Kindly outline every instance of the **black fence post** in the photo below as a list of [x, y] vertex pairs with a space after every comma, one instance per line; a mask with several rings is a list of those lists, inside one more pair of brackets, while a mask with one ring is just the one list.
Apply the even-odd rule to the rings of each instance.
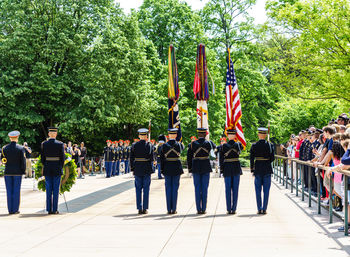
[[320, 175], [320, 171], [318, 167], [317, 170], [317, 192], [318, 200], [317, 198], [318, 210], [318, 214], [321, 214], [321, 187], [320, 180], [321, 182]]
[[344, 175], [344, 208], [344, 235], [347, 236], [348, 236], [348, 231], [349, 227], [348, 220], [348, 199], [348, 176], [346, 175]]
[[304, 193], [305, 194], [304, 190], [305, 190], [304, 175], [304, 170], [305, 172], [304, 168], [306, 167], [302, 164], [301, 165], [301, 171], [300, 175], [301, 179], [302, 193], [302, 200], [303, 202], [305, 197]]
[[294, 176], [293, 171], [294, 173], [293, 168], [294, 170], [293, 166], [294, 167], [293, 161], [291, 158], [291, 164], [290, 162], [291, 168], [290, 166], [291, 170], [291, 193], [293, 193], [293, 187], [294, 185], [293, 186], [294, 180]]
[[329, 223], [333, 223], [333, 176], [334, 175], [330, 174], [330, 185], [329, 189], [330, 187], [329, 194]]
[[311, 207], [311, 202], [312, 198], [310, 197], [312, 197], [311, 192], [311, 170], [312, 172], [311, 166], [306, 166], [308, 170], [308, 195], [309, 193], [308, 198], [309, 202], [308, 200], [309, 207]]
[[282, 176], [282, 184], [284, 187], [285, 183], [285, 160], [281, 158], [281, 168], [282, 172], [281, 170]]
[[285, 174], [285, 184], [287, 190], [288, 188], [288, 177], [289, 179], [288, 172], [288, 159], [283, 160], [285, 161], [286, 165], [285, 164], [286, 169]]
[[298, 196], [299, 192], [298, 193], [299, 181], [299, 175], [300, 165], [297, 161], [296, 163], [296, 179], [295, 177], [296, 183], [296, 196]]

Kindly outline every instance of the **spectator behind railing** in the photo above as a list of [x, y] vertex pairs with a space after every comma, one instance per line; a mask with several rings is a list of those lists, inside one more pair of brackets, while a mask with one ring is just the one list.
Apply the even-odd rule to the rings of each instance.
[[[339, 203], [334, 210], [338, 211], [342, 211], [342, 200], [344, 203], [344, 183], [348, 183], [350, 189], [350, 175], [348, 181], [344, 181], [344, 176], [337, 171], [344, 169], [350, 168], [350, 127], [349, 120], [346, 114], [343, 113], [336, 119], [331, 120], [323, 129], [316, 129], [314, 125], [311, 125], [305, 130], [300, 131], [298, 136], [291, 135], [289, 142], [281, 147], [289, 158], [296, 158], [303, 161], [309, 161], [314, 164], [314, 168], [320, 165], [334, 167], [326, 172], [321, 171], [320, 192], [322, 196], [321, 199], [325, 201], [326, 205], [329, 201], [329, 197], [335, 197], [335, 202]], [[310, 186], [312, 194], [315, 194], [317, 187], [317, 182], [315, 174], [317, 173], [317, 169], [311, 169], [311, 185], [308, 185], [308, 166], [301, 165], [301, 169], [303, 169], [304, 179], [304, 186], [305, 188]], [[327, 188], [332, 174], [334, 177], [334, 189], [330, 194], [325, 187], [327, 184]], [[292, 178], [290, 167], [292, 165], [288, 165], [288, 177]], [[344, 226], [338, 229], [344, 231]], [[293, 170], [296, 171], [296, 166], [293, 166]], [[348, 190], [349, 198], [350, 200], [350, 192]], [[295, 173], [292, 177], [296, 177]], [[348, 205], [349, 213], [350, 209]]]

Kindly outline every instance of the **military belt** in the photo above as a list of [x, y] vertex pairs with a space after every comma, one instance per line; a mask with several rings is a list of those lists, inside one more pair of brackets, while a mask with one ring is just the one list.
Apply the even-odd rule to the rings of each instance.
[[166, 158], [166, 161], [178, 161], [181, 159], [179, 157], [176, 157], [172, 158]]
[[194, 160], [205, 160], [209, 159], [209, 156], [205, 156], [207, 157], [196, 157], [192, 159]]
[[255, 161], [269, 161], [270, 159], [269, 158], [259, 157], [254, 158], [257, 160]]
[[150, 159], [142, 158], [135, 158], [135, 161], [144, 162], [150, 161]]
[[239, 162], [239, 158], [230, 158], [228, 159], [224, 159], [224, 162]]
[[60, 161], [60, 158], [58, 157], [46, 157], [46, 161]]

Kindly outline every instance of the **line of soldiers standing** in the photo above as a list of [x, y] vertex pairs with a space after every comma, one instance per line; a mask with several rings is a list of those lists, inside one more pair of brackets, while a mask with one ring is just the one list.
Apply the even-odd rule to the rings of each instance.
[[128, 140], [122, 141], [124, 140], [114, 141], [108, 140], [106, 141], [107, 145], [103, 151], [106, 175], [107, 178], [120, 175], [122, 173], [129, 173], [130, 171], [129, 158], [130, 160], [130, 141]]
[[[127, 141], [123, 149], [123, 142], [119, 142], [119, 151], [123, 150], [123, 155], [115, 155], [112, 142], [108, 140], [105, 150], [105, 158], [107, 177], [113, 175], [113, 162], [117, 165], [119, 160], [114, 156], [120, 156], [124, 163], [130, 158], [130, 169], [135, 176], [136, 204], [139, 214], [146, 214], [149, 207], [149, 193], [152, 173], [154, 173], [154, 146], [147, 141], [148, 129], [138, 129], [140, 139], [129, 148]], [[208, 188], [212, 169], [210, 163], [210, 153], [217, 148], [212, 141], [206, 139], [208, 129], [198, 128], [198, 140], [193, 139], [188, 146], [187, 159], [188, 170], [193, 176], [197, 214], [206, 214]], [[41, 160], [43, 164], [42, 174], [45, 178], [46, 194], [46, 209], [49, 214], [58, 214], [58, 198], [63, 166], [65, 158], [64, 144], [56, 139], [58, 128], [48, 127], [49, 139], [43, 142], [41, 146]], [[255, 178], [255, 186], [258, 214], [266, 214], [271, 180], [272, 168], [271, 163], [274, 159], [274, 152], [273, 145], [266, 141], [267, 128], [258, 128], [259, 141], [253, 144], [250, 150], [251, 171]], [[165, 142], [159, 149], [160, 169], [165, 179], [166, 199], [168, 214], [176, 214], [178, 191], [180, 183], [180, 177], [183, 173], [180, 157], [185, 146], [176, 140], [178, 130], [174, 128], [168, 130], [169, 141]], [[11, 143], [2, 148], [1, 154], [2, 160], [5, 165], [5, 181], [9, 214], [19, 213], [21, 179], [26, 167], [25, 152], [23, 147], [17, 144], [20, 133], [16, 131], [8, 133]], [[227, 214], [235, 214], [237, 205], [239, 182], [242, 172], [239, 157], [243, 146], [236, 139], [236, 130], [227, 130], [229, 141], [220, 147], [220, 170], [225, 179]], [[263, 202], [260, 195], [263, 189], [264, 195]], [[129, 153], [124, 157], [124, 152]], [[117, 167], [114, 172], [117, 174]]]
[[[193, 175], [193, 179], [195, 190], [195, 198], [197, 214], [206, 214], [208, 190], [212, 168], [210, 164], [210, 155], [211, 151], [217, 149], [216, 145], [211, 141], [206, 139], [208, 129], [202, 128], [197, 129], [199, 139], [192, 137], [192, 142], [188, 145], [187, 158], [188, 171]], [[154, 159], [154, 148], [152, 144], [147, 141], [148, 129], [139, 129], [138, 131], [140, 140], [132, 145], [130, 151], [130, 162], [131, 170], [135, 177], [136, 201], [136, 206], [139, 214], [147, 214], [149, 206], [149, 194], [151, 179], [151, 174], [154, 173], [153, 165]], [[180, 183], [180, 177], [183, 172], [180, 156], [185, 146], [180, 142], [176, 141], [177, 133], [177, 129], [173, 128], [168, 130], [169, 141], [165, 141], [158, 145], [156, 157], [160, 162], [159, 168], [162, 175], [164, 175], [165, 181], [166, 202], [168, 214], [176, 214], [178, 191]], [[251, 171], [255, 179], [255, 189], [258, 214], [266, 214], [267, 207], [271, 182], [271, 174], [273, 173], [271, 164], [274, 160], [274, 148], [272, 144], [266, 141], [267, 132], [267, 128], [259, 128], [258, 133], [259, 141], [253, 144], [250, 150], [250, 155]], [[229, 142], [222, 144], [219, 148], [220, 171], [224, 177], [225, 185], [227, 214], [235, 214], [237, 206], [240, 177], [242, 173], [239, 156], [243, 148], [242, 144], [238, 142], [236, 136], [237, 132], [235, 129], [227, 130]], [[262, 190], [264, 195], [262, 200], [261, 194]]]

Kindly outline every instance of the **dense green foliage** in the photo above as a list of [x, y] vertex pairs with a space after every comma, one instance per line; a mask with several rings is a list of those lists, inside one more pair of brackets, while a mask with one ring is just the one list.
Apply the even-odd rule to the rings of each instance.
[[[184, 141], [189, 143], [189, 137], [195, 134], [196, 122], [196, 104], [192, 90], [195, 68], [196, 47], [200, 42], [207, 45], [208, 67], [217, 92], [211, 95], [208, 103], [211, 138], [217, 143], [224, 129], [225, 115], [225, 84], [227, 48], [230, 47], [240, 92], [243, 114], [242, 121], [247, 141], [255, 140], [257, 126], [266, 126], [271, 121], [273, 135], [283, 141], [289, 134], [305, 128], [311, 123], [320, 127], [342, 112], [348, 111], [350, 97], [349, 56], [350, 29], [349, 18], [349, 2], [345, 0], [286, 1], [276, 0], [268, 2], [267, 8], [270, 21], [265, 25], [255, 25], [247, 10], [255, 4], [255, 0], [209, 0], [202, 10], [195, 11], [187, 4], [179, 0], [145, 0], [139, 10], [125, 14], [113, 0], [96, 1], [90, 0], [59, 0], [55, 1], [33, 0], [14, 1], [0, 0], [0, 145], [5, 144], [8, 131], [18, 129], [22, 132], [21, 141], [26, 140], [36, 151], [46, 136], [46, 126], [60, 125], [60, 140], [77, 142], [85, 141], [91, 155], [100, 154], [106, 139], [132, 139], [140, 126], [147, 127], [150, 119], [152, 123], [152, 138], [166, 131], [168, 122], [167, 103], [167, 64], [168, 46], [172, 43], [176, 49], [181, 94], [179, 105]], [[331, 101], [304, 101], [303, 99], [335, 99]]]
[[291, 95], [305, 99], [343, 99], [348, 102], [350, 102], [350, 14], [350, 2], [347, 0], [325, 0], [303, 1], [281, 1], [275, 0], [268, 3], [268, 12], [275, 22], [270, 25], [274, 26], [274, 33], [278, 32], [279, 36], [274, 36], [275, 44], [271, 51], [275, 57], [276, 71], [273, 76], [273, 80], [283, 86]]

